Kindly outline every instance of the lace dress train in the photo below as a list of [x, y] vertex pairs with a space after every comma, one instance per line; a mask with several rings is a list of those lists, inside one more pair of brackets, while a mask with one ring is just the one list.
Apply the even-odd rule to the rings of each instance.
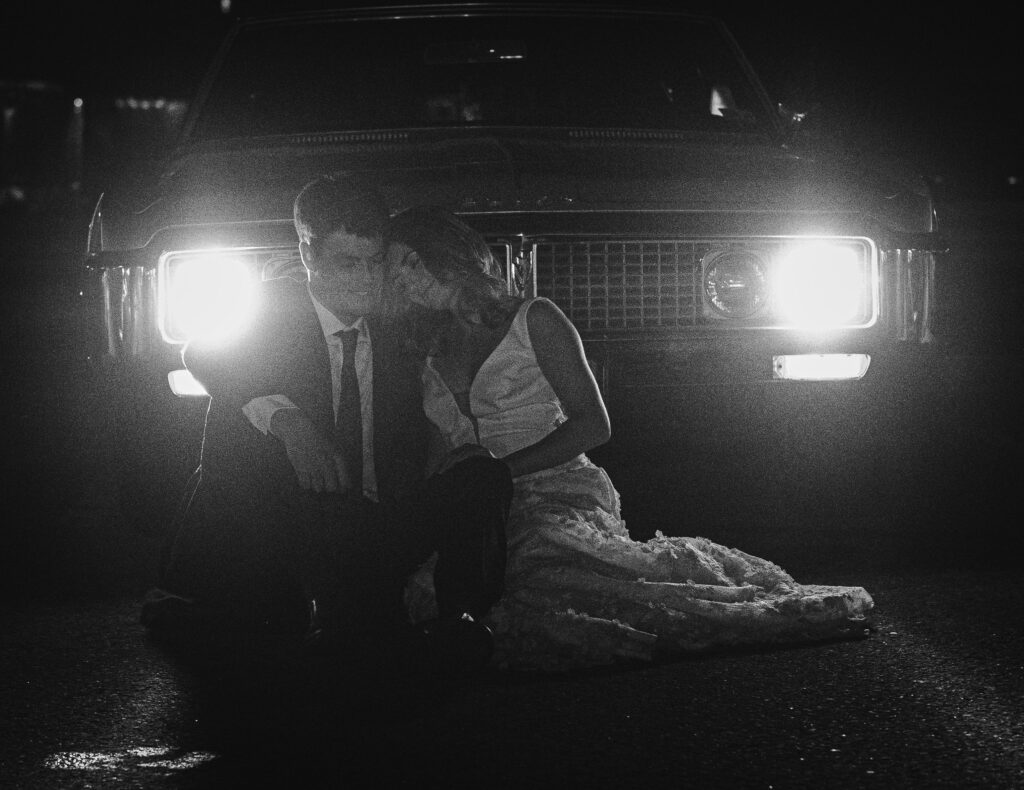
[[[774, 563], [699, 537], [667, 537], [660, 533], [647, 542], [632, 541], [620, 516], [618, 495], [605, 471], [582, 456], [564, 465], [517, 479], [508, 533], [510, 555], [504, 596], [485, 621], [494, 631], [496, 644], [494, 662], [498, 667], [553, 671], [610, 664], [625, 659], [645, 660], [733, 646], [802, 642], [863, 635], [874, 602], [863, 588], [800, 584]], [[407, 589], [407, 600], [413, 620], [425, 619], [435, 614], [429, 564], [412, 578]]]

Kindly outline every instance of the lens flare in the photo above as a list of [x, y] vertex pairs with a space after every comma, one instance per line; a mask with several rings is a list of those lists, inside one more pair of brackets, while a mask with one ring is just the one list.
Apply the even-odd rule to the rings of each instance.
[[868, 277], [868, 273], [856, 251], [850, 247], [821, 243], [804, 245], [789, 249], [778, 262], [773, 279], [773, 297], [778, 314], [785, 322], [808, 328], [841, 326], [850, 324], [862, 315]]
[[198, 339], [210, 342], [227, 341], [245, 328], [254, 313], [256, 294], [256, 277], [244, 258], [214, 252], [171, 260], [167, 265], [164, 298], [164, 319], [161, 326], [167, 340], [180, 343]]

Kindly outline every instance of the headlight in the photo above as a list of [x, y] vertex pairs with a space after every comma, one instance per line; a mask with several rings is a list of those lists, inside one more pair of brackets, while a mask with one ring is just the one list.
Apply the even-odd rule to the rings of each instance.
[[811, 329], [862, 327], [872, 325], [877, 315], [877, 277], [873, 249], [866, 239], [771, 238], [741, 242], [724, 249], [711, 247], [701, 258], [703, 311], [705, 320], [728, 325], [729, 321], [742, 322], [741, 326]]
[[159, 317], [161, 333], [167, 342], [182, 343], [199, 338], [211, 341], [226, 340], [244, 329], [254, 313], [258, 274], [253, 269], [252, 257], [238, 252], [212, 251], [166, 254], [160, 259], [159, 280]]
[[866, 317], [866, 306], [870, 300], [870, 272], [856, 249], [849, 246], [825, 243], [808, 243], [783, 250], [773, 271], [772, 294], [775, 312], [783, 322], [800, 327], [834, 327], [862, 323]]
[[705, 296], [712, 308], [723, 316], [731, 318], [748, 318], [757, 314], [768, 300], [768, 290], [764, 263], [756, 254], [746, 251], [727, 251], [710, 255], [705, 262], [703, 283]]

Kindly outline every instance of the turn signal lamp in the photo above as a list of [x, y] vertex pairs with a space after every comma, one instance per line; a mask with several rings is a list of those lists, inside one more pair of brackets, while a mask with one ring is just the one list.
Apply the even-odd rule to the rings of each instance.
[[781, 355], [773, 357], [773, 375], [775, 379], [809, 381], [825, 381], [856, 380], [864, 377], [870, 364], [870, 356], [866, 354], [803, 354], [801, 355]]
[[190, 371], [183, 369], [176, 369], [168, 373], [168, 383], [171, 390], [177, 397], [197, 397], [209, 395], [204, 387], [193, 376]]

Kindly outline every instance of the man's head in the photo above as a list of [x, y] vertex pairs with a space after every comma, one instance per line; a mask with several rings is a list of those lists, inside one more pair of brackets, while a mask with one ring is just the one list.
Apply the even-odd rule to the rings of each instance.
[[379, 303], [383, 274], [383, 231], [389, 215], [386, 203], [376, 190], [343, 175], [327, 175], [315, 179], [301, 190], [294, 203], [294, 219], [302, 261], [308, 272], [311, 293], [338, 318], [347, 323], [376, 309]]

